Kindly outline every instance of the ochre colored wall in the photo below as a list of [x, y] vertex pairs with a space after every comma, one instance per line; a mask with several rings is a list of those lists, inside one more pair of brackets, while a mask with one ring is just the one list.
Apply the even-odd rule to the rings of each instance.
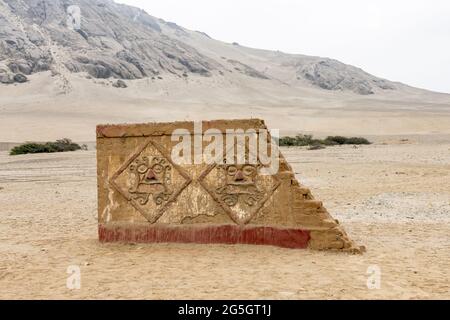
[[[279, 162], [280, 169], [276, 175], [260, 175], [257, 166], [246, 168], [250, 177], [244, 193], [240, 191], [243, 187], [229, 184], [227, 170], [236, 170], [227, 166], [202, 164], [176, 165], [171, 158], [172, 149], [178, 142], [171, 141], [171, 136], [175, 129], [186, 129], [194, 133], [194, 123], [188, 122], [126, 125], [106, 125], [97, 127], [98, 197], [99, 233], [101, 241], [162, 242], [227, 243], [265, 244], [293, 248], [329, 249], [360, 252], [361, 248], [355, 246], [338, 223], [330, 215], [319, 200], [315, 200], [309, 189], [297, 182], [291, 167], [281, 155]], [[262, 120], [227, 120], [202, 122], [203, 132], [213, 128], [225, 133], [227, 129], [267, 129]], [[146, 183], [139, 183], [145, 178]]]

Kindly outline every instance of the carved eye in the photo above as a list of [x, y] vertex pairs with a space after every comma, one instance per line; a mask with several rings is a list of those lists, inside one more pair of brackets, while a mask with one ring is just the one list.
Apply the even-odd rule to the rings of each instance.
[[139, 167], [138, 165], [137, 171], [141, 174], [142, 174], [146, 173], [148, 169], [146, 165], [140, 165]]
[[153, 168], [152, 168], [155, 173], [158, 174], [162, 172], [163, 172], [163, 167], [161, 165], [157, 164], [158, 165], [153, 166]]
[[232, 166], [228, 167], [227, 171], [230, 176], [234, 176], [237, 172], [237, 168], [235, 166]]
[[256, 169], [254, 167], [250, 166], [245, 166], [243, 170], [243, 173], [247, 176], [251, 176], [255, 174], [256, 173]]

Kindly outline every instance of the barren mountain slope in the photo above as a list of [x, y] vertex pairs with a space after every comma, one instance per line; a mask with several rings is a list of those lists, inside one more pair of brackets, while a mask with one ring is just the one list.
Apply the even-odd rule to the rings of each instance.
[[[238, 73], [250, 77], [268, 80], [277, 80], [290, 85], [308, 84], [327, 90], [349, 90], [359, 94], [366, 95], [385, 90], [396, 90], [397, 84], [372, 76], [357, 68], [329, 59], [242, 48], [237, 44], [227, 44], [213, 40], [203, 33], [190, 31], [171, 23], [153, 17], [139, 9], [105, 0], [51, 0], [1, 0], [0, 5], [0, 20], [2, 27], [0, 34], [0, 59], [3, 63], [3, 72], [31, 74], [36, 72], [56, 69], [55, 65], [59, 63], [71, 72], [87, 72], [95, 78], [108, 78], [137, 79], [170, 73], [183, 78], [195, 73], [204, 76], [227, 76], [231, 73]], [[58, 56], [57, 48], [64, 53]]]
[[[204, 33], [192, 31], [151, 16], [139, 9], [104, 0], [0, 0], [0, 141], [6, 142], [67, 137], [80, 140], [94, 140], [94, 126], [99, 123], [138, 122], [168, 120], [257, 117], [267, 119], [269, 126], [287, 131], [344, 134], [368, 134], [372, 135], [450, 133], [450, 95], [430, 92], [374, 77], [355, 67], [330, 59], [248, 48], [237, 44], [231, 44], [212, 39]], [[80, 9], [81, 17], [79, 28], [76, 19], [77, 10], [75, 4]]]

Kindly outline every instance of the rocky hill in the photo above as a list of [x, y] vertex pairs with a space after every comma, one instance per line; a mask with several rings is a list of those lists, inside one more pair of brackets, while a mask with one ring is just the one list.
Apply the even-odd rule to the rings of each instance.
[[138, 79], [147, 78], [158, 79], [167, 74], [175, 75], [181, 79], [196, 75], [204, 77], [227, 77], [238, 75], [244, 78], [254, 78], [273, 82], [279, 85], [314, 87], [331, 91], [349, 91], [361, 95], [369, 95], [398, 89], [400, 85], [371, 75], [357, 68], [332, 59], [289, 54], [253, 49], [214, 40], [204, 33], [188, 30], [177, 25], [151, 16], [141, 9], [119, 4], [109, 0], [0, 0], [0, 83], [26, 82], [26, 76], [43, 71], [51, 71], [53, 75], [65, 72], [76, 73], [85, 73], [94, 78]]

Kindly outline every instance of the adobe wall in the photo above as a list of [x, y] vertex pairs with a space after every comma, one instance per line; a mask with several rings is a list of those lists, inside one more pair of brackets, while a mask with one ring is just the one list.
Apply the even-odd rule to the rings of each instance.
[[[101, 241], [206, 243], [245, 244], [263, 244], [291, 248], [308, 248], [322, 250], [330, 249], [357, 252], [362, 251], [348, 237], [337, 221], [332, 218], [321, 202], [315, 199], [309, 189], [299, 183], [291, 167], [281, 155], [279, 162], [279, 172], [274, 175], [260, 175], [259, 164], [254, 166], [236, 166], [209, 164], [176, 164], [171, 158], [172, 150], [178, 142], [172, 140], [172, 133], [177, 129], [186, 129], [194, 133], [194, 123], [189, 122], [125, 125], [105, 125], [97, 127], [98, 194], [99, 236]], [[225, 134], [226, 129], [267, 129], [263, 121], [255, 119], [251, 120], [226, 120], [202, 122], [203, 132], [216, 128]]]

